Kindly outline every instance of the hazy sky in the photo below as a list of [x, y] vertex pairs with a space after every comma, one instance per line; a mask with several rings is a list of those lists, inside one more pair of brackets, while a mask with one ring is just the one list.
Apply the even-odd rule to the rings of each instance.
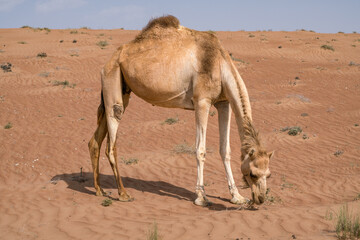
[[95, 29], [101, 28], [106, 29], [120, 28], [131, 29], [141, 29], [153, 17], [169, 14], [176, 16], [184, 26], [200, 30], [229, 30], [234, 31], [241, 30], [256, 31], [254, 30], [293, 31], [299, 29], [313, 30], [317, 32], [334, 33], [341, 31], [350, 33], [354, 31], [360, 32], [360, 0], [216, 0], [181, 0], [175, 1], [167, 0], [58, 0], [0, 0], [0, 28], [16, 28], [26, 25], [34, 27], [63, 28], [77, 28], [86, 26]]

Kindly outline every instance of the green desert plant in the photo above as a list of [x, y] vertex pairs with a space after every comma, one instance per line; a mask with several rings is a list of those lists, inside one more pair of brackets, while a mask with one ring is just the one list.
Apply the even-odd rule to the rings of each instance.
[[111, 205], [112, 204], [112, 200], [108, 198], [106, 199], [104, 199], [101, 204], [102, 206], [107, 207]]
[[48, 55], [44, 52], [40, 52], [42, 53], [38, 53], [37, 56], [37, 57], [42, 58], [48, 57], [46, 56]]
[[127, 165], [134, 165], [138, 163], [140, 161], [136, 158], [132, 158], [126, 159], [122, 157], [121, 160], [122, 158], [123, 163], [125, 163]]
[[322, 45], [321, 48], [327, 50], [335, 51], [334, 48], [330, 45]]
[[293, 126], [295, 127], [289, 127], [281, 128], [280, 131], [282, 132], [286, 132], [286, 130], [288, 134], [292, 136], [295, 136], [301, 133], [302, 131], [301, 127], [297, 126]]
[[342, 240], [349, 239], [359, 239], [360, 237], [360, 223], [359, 216], [358, 214], [354, 215], [350, 213], [347, 205], [345, 205], [340, 208], [338, 215], [337, 213], [337, 218], [335, 228], [336, 234], [338, 239], [344, 239]]
[[184, 142], [186, 143], [179, 144], [175, 146], [173, 150], [174, 150], [174, 152], [179, 154], [183, 153], [190, 154], [195, 154], [196, 152], [195, 146], [193, 144], [192, 146], [188, 145], [188, 143]]
[[97, 42], [97, 45], [102, 48], [106, 47], [108, 44], [108, 42], [106, 41], [101, 41]]
[[71, 88], [75, 88], [76, 84], [70, 84], [69, 81], [65, 80], [66, 81], [60, 81], [56, 80], [53, 82], [53, 86], [63, 86], [63, 88], [67, 87]]
[[11, 122], [8, 122], [4, 127], [4, 129], [8, 129], [12, 128], [12, 126]]
[[168, 118], [162, 123], [165, 124], [171, 125], [177, 123], [179, 121], [178, 117], [174, 118]]
[[156, 222], [154, 222], [152, 226], [149, 230], [148, 232], [148, 236], [147, 239], [150, 240], [159, 240], [162, 238], [159, 235], [158, 231], [158, 227]]

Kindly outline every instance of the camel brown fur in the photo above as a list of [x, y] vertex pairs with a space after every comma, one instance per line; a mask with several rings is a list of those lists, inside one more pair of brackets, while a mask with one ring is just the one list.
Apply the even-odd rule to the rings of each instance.
[[111, 58], [105, 65], [101, 73], [102, 90], [101, 95], [101, 103], [98, 109], [98, 126], [89, 143], [89, 148], [94, 174], [94, 183], [97, 196], [106, 194], [99, 185], [99, 155], [102, 142], [107, 134], [107, 141], [106, 154], [113, 170], [118, 187], [120, 201], [131, 201], [132, 197], [127, 193], [122, 183], [117, 164], [116, 145], [116, 136], [120, 120], [128, 104], [131, 92], [153, 105], [164, 107], [195, 110], [196, 128], [196, 154], [198, 175], [197, 179], [195, 204], [204, 206], [209, 203], [204, 190], [203, 170], [205, 161], [206, 145], [206, 132], [209, 110], [212, 104], [217, 108], [218, 113], [220, 140], [220, 154], [224, 164], [230, 192], [232, 196], [231, 202], [237, 204], [249, 201], [240, 195], [235, 184], [230, 164], [230, 122], [232, 110], [235, 114], [242, 146], [242, 161], [241, 170], [247, 182], [251, 187], [254, 202], [259, 204], [263, 202], [266, 190], [266, 178], [269, 174], [269, 160], [272, 155], [267, 153], [261, 145], [258, 134], [252, 124], [251, 107], [246, 87], [228, 53], [224, 50], [216, 36], [211, 33], [192, 30], [181, 26], [178, 19], [171, 15], [151, 20], [143, 30], [133, 41], [118, 48]]

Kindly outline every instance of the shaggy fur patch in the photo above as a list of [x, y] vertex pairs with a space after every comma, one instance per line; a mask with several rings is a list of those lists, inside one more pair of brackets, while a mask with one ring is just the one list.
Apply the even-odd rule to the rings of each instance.
[[168, 28], [172, 27], [175, 28], [179, 28], [180, 24], [179, 20], [175, 17], [171, 15], [166, 15], [168, 16], [165, 16], [153, 19], [150, 20], [146, 27], [143, 28], [142, 32], [145, 32], [151, 29], [156, 26], [158, 26], [164, 28]]

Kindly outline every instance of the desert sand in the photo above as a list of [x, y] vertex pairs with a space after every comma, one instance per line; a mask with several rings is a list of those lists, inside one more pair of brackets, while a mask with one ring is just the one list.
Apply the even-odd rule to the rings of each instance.
[[[0, 65], [11, 63], [11, 72], [0, 71], [0, 239], [146, 239], [156, 222], [159, 235], [165, 239], [336, 239], [335, 227], [336, 213], [346, 203], [354, 213], [359, 213], [360, 203], [356, 198], [360, 191], [360, 34], [323, 34], [307, 31], [282, 32], [260, 31], [216, 32], [224, 47], [231, 53], [248, 89], [252, 105], [254, 122], [268, 150], [275, 150], [275, 155], [270, 164], [272, 175], [268, 182], [268, 200], [256, 210], [250, 211], [231, 204], [224, 168], [218, 152], [218, 131], [216, 111], [213, 107], [209, 121], [207, 139], [208, 153], [204, 171], [206, 191], [213, 205], [205, 208], [194, 206], [196, 177], [196, 161], [194, 153], [178, 152], [181, 146], [193, 147], [195, 140], [195, 128], [194, 111], [154, 107], [133, 95], [120, 124], [117, 143], [120, 172], [126, 188], [136, 201], [125, 203], [116, 201], [117, 191], [111, 168], [102, 149], [100, 159], [101, 184], [114, 200], [108, 208], [100, 205], [106, 197], [95, 197], [90, 159], [87, 145], [96, 127], [96, 113], [100, 98], [100, 70], [116, 48], [134, 38], [139, 31], [74, 29], [45, 31], [28, 28], [15, 29], [0, 29]], [[243, 185], [240, 167], [240, 142], [234, 118], [231, 130], [232, 166], [237, 185]], [[293, 137], [281, 128], [300, 126], [303, 132]], [[250, 198], [250, 189], [240, 189], [241, 194]], [[170, 118], [177, 120], [171, 125], [164, 121]], [[109, 45], [101, 47], [98, 43], [105, 40]], [[333, 50], [320, 48], [324, 45], [332, 46]], [[133, 164], [124, 164], [130, 159], [136, 159]], [[38, 57], [38, 53], [46, 53], [46, 57]]]

